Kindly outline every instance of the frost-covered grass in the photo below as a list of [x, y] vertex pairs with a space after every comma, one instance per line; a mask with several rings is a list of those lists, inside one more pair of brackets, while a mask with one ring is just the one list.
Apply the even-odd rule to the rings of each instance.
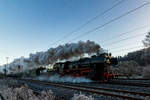
[[[59, 99], [54, 96], [52, 91], [50, 90], [46, 91], [42, 91], [41, 93], [37, 95], [38, 94], [35, 94], [33, 90], [29, 89], [27, 85], [24, 86], [16, 88], [11, 88], [13, 87], [7, 88], [5, 86], [5, 90], [4, 88], [0, 90], [0, 92], [1, 96], [5, 99], [3, 100], [61, 100]], [[91, 96], [87, 96], [83, 94], [74, 94], [74, 96], [70, 99], [73, 100], [93, 100], [95, 99]]]
[[[51, 90], [45, 91], [40, 92], [38, 95], [34, 93], [34, 91], [30, 89], [27, 85], [18, 87], [15, 86], [19, 86], [18, 85], [17, 81], [10, 79], [0, 79], [0, 94], [4, 99], [5, 100], [61, 100], [59, 99], [58, 99], [54, 96], [52, 91]], [[1, 100], [1, 97], [0, 99]]]
[[[44, 91], [41, 92], [37, 94], [38, 93], [36, 93], [26, 85], [22, 86], [19, 86], [17, 82], [17, 81], [10, 79], [0, 79], [0, 98], [1, 96], [5, 99], [3, 100], [62, 100], [60, 99], [53, 94], [52, 90]], [[74, 96], [70, 99], [73, 100], [93, 100], [95, 99], [91, 96], [87, 96], [83, 94], [79, 93], [81, 94], [74, 94]], [[1, 100], [1, 97], [0, 99]]]
[[83, 94], [79, 93], [81, 94], [74, 94], [74, 96], [70, 99], [73, 100], [93, 100], [95, 99], [91, 96], [87, 96]]
[[46, 91], [42, 91], [40, 94], [36, 95], [33, 90], [29, 89], [28, 86], [24, 85], [26, 86], [18, 87], [20, 88], [15, 88], [9, 87], [11, 88], [4, 89], [0, 91], [0, 94], [3, 96], [4, 100], [56, 100], [56, 98], [57, 97], [53, 96], [53, 92], [50, 90]]

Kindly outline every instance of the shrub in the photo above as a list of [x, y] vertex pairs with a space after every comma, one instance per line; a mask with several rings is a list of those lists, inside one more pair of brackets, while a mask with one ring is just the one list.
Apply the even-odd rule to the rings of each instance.
[[142, 70], [139, 66], [135, 61], [122, 61], [124, 62], [120, 62], [118, 65], [118, 70], [121, 75], [124, 75], [128, 77], [128, 78], [132, 76], [137, 76], [141, 74]]

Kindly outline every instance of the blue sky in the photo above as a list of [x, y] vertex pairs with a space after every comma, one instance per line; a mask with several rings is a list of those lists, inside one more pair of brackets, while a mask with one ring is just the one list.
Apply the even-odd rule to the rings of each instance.
[[[103, 24], [116, 17], [117, 17], [130, 10], [141, 5], [142, 4], [150, 0], [126, 0], [121, 4], [89, 24], [85, 27], [69, 37], [64, 38], [63, 40], [59, 42], [54, 45], [51, 45], [64, 36], [75, 29], [83, 24], [93, 17], [109, 8], [116, 3], [121, 0], [0, 0], [0, 65], [6, 63], [6, 57], [9, 57], [9, 62], [16, 58], [23, 56], [28, 57], [30, 53], [34, 53], [38, 51], [44, 51], [51, 47], [55, 47], [60, 44], [64, 44], [71, 40], [77, 36], [86, 32], [98, 26]], [[123, 55], [132, 50], [126, 50], [126, 48], [138, 46], [142, 45], [141, 41], [144, 39], [144, 35], [136, 38], [121, 42], [117, 44], [112, 44], [106, 45], [102, 42], [118, 34], [129, 31], [135, 28], [145, 25], [150, 24], [150, 12], [149, 14], [150, 8], [150, 4], [141, 9], [106, 26], [90, 34], [70, 42], [76, 42], [80, 40], [84, 41], [87, 40], [92, 40], [100, 44], [103, 48], [107, 49], [116, 48], [111, 53], [116, 56], [119, 55]], [[146, 28], [130, 33], [118, 38], [109, 41], [109, 43], [128, 37], [133, 36], [140, 33], [144, 33], [148, 31], [150, 27], [146, 27]], [[140, 49], [139, 47], [135, 49]]]

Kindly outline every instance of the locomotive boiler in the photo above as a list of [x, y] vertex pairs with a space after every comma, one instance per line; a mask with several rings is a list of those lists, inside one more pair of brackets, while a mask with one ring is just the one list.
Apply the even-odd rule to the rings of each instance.
[[109, 66], [114, 65], [118, 64], [117, 63], [117, 58], [112, 58], [111, 55], [112, 54], [105, 53], [101, 54], [95, 55], [90, 58], [83, 58], [76, 61], [72, 61], [60, 62], [56, 63], [53, 67], [53, 70], [56, 70], [54, 71], [62, 76], [66, 76], [65, 75], [69, 76], [78, 77], [84, 77], [89, 78], [93, 80], [99, 80], [104, 81], [108, 80], [107, 81], [112, 78], [113, 78], [113, 74], [109, 73], [109, 69], [108, 71]]

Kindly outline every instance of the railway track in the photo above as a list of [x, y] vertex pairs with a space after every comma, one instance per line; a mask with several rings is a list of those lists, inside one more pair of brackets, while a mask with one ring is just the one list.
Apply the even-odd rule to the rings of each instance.
[[150, 79], [138, 78], [114, 78], [117, 80], [146, 80], [150, 81]]
[[121, 81], [117, 80], [119, 81], [111, 81], [106, 84], [111, 84], [122, 85], [133, 86], [142, 87], [146, 87], [150, 88], [150, 82], [144, 82], [140, 81], [142, 82], [138, 81], [140, 82], [135, 82], [125, 81]]
[[[79, 85], [77, 84], [62, 83], [58, 83], [43, 81], [28, 79], [19, 79], [19, 81], [22, 80], [20, 81], [28, 82], [40, 85], [53, 86], [57, 87], [70, 89], [84, 92], [88, 92], [88, 93], [100, 95], [113, 97], [116, 98], [120, 98], [130, 100], [145, 100], [145, 98], [149, 98], [150, 96], [150, 94], [149, 93], [137, 92], [133, 92], [125, 90], [114, 89], [108, 88], [98, 88], [90, 86]], [[35, 88], [34, 90], [36, 90]]]

